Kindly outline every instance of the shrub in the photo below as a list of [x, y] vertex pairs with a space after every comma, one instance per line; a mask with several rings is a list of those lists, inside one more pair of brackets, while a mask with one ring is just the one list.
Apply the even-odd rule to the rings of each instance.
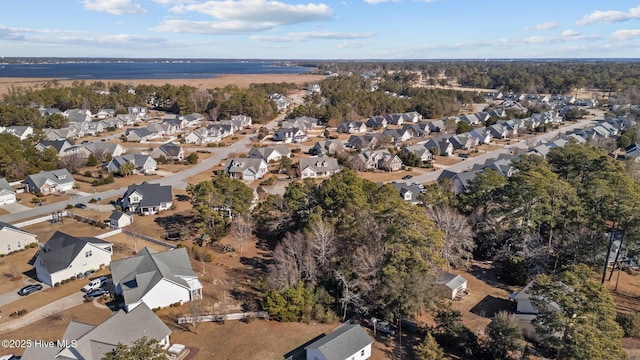
[[63, 281], [62, 279], [60, 283], [63, 284], [65, 284], [69, 281], [67, 279], [63, 279]]
[[69, 204], [67, 204], [65, 208], [66, 209], [72, 209], [73, 207], [73, 205]]
[[290, 151], [293, 153], [299, 153], [303, 150], [300, 148], [294, 148]]
[[97, 203], [97, 199], [93, 198], [89, 200], [89, 204], [90, 203], [92, 204]]
[[60, 282], [56, 282], [54, 285], [54, 287], [59, 287], [60, 286]]
[[84, 176], [87, 177], [92, 177], [92, 175], [91, 171], [85, 171]]
[[616, 322], [621, 326], [624, 331], [625, 337], [640, 338], [640, 316], [635, 311], [631, 313], [618, 313], [616, 317]]

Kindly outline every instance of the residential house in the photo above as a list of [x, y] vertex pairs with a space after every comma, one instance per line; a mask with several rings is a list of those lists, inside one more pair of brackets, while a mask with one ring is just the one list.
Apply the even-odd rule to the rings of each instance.
[[106, 130], [103, 125], [103, 123], [99, 121], [100, 122], [93, 122], [87, 123], [85, 127], [84, 128], [85, 134], [92, 136], [96, 136], [101, 133], [105, 132]]
[[130, 128], [125, 131], [125, 137], [127, 141], [132, 142], [142, 142], [140, 143], [148, 142], [149, 140], [157, 137], [157, 134], [152, 133], [149, 129], [142, 127], [137, 128]]
[[50, 141], [59, 140], [63, 140], [76, 138], [84, 135], [84, 132], [82, 131], [81, 135], [77, 133], [76, 128], [68, 127], [64, 128], [57, 129], [49, 128], [43, 128], [45, 138]]
[[155, 174], [157, 167], [157, 161], [150, 155], [133, 153], [135, 154], [128, 154], [114, 157], [103, 167], [109, 172], [116, 173], [120, 173], [120, 169], [122, 165], [129, 163], [134, 164], [133, 174], [142, 174], [144, 175]]
[[298, 128], [294, 127], [292, 128], [281, 128], [276, 131], [272, 138], [275, 141], [282, 141], [285, 143], [298, 143], [302, 142], [307, 141], [307, 134], [302, 130]]
[[453, 145], [454, 149], [471, 150], [480, 144], [479, 138], [473, 136], [468, 133], [464, 133], [449, 137], [449, 142]]
[[180, 146], [170, 142], [161, 145], [157, 148], [152, 151], [151, 156], [158, 160], [161, 156], [170, 161], [181, 161], [185, 159], [184, 149]]
[[329, 177], [338, 172], [340, 168], [338, 164], [337, 159], [328, 157], [314, 157], [310, 158], [300, 158], [299, 163], [299, 167], [300, 175], [301, 179], [310, 178], [316, 178]]
[[458, 117], [458, 121], [464, 122], [468, 124], [473, 126], [476, 125], [484, 124], [486, 121], [490, 119], [490, 117], [488, 113], [484, 112], [479, 113], [463, 115], [462, 115]]
[[68, 109], [64, 111], [63, 115], [68, 119], [69, 123], [88, 123], [92, 122], [93, 118], [90, 110], [84, 109]]
[[441, 272], [435, 282], [436, 284], [440, 285], [445, 292], [445, 294], [448, 298], [453, 300], [457, 298], [465, 295], [467, 291], [467, 280], [462, 276], [447, 272]]
[[350, 122], [344, 122], [339, 125], [338, 124], [337, 131], [340, 133], [365, 133], [368, 129], [366, 124], [362, 122], [352, 121]]
[[34, 264], [38, 280], [52, 286], [62, 281], [85, 273], [89, 271], [99, 270], [104, 266], [109, 265], [113, 251], [112, 244], [100, 239], [93, 237], [75, 237], [58, 231], [57, 230], [36, 254]]
[[429, 140], [423, 145], [433, 153], [434, 151], [433, 149], [437, 150], [436, 154], [442, 156], [451, 156], [454, 151], [454, 147], [451, 143], [448, 138], [444, 137], [438, 138], [433, 138]]
[[11, 204], [16, 202], [16, 192], [13, 188], [8, 182], [5, 178], [0, 178], [0, 206], [3, 205]]
[[385, 129], [382, 133], [383, 136], [392, 139], [392, 143], [398, 143], [406, 141], [414, 137], [414, 131], [410, 128], [403, 128], [401, 129]]
[[184, 120], [185, 122], [186, 127], [194, 127], [198, 126], [201, 122], [205, 120], [205, 118], [202, 114], [198, 113], [190, 113], [192, 114], [182, 115], [177, 115], [176, 118], [178, 120]]
[[358, 159], [364, 167], [364, 169], [378, 169], [388, 171], [395, 171], [400, 170], [403, 166], [402, 160], [395, 154], [390, 153], [386, 148], [381, 150], [376, 150], [364, 151], [360, 154], [356, 155], [356, 159]]
[[395, 125], [403, 125], [404, 121], [404, 119], [403, 114], [399, 113], [393, 113], [392, 114], [388, 114], [384, 117], [388, 126], [390, 124]]
[[502, 125], [497, 123], [489, 126], [486, 129], [492, 137], [492, 138], [501, 139], [507, 138], [510, 136], [511, 132]]
[[117, 116], [116, 114], [116, 119], [122, 122], [123, 124], [128, 126], [133, 125], [141, 121], [142, 120], [138, 117], [134, 115], [128, 114], [118, 114]]
[[413, 137], [417, 137], [420, 138], [425, 137], [429, 135], [431, 131], [429, 128], [427, 123], [421, 122], [423, 123], [415, 123], [403, 124], [402, 129], [404, 131], [411, 130], [413, 133]]
[[229, 175], [231, 178], [247, 180], [253, 180], [262, 179], [268, 169], [267, 162], [262, 158], [233, 158], [228, 160], [225, 169], [225, 174]]
[[38, 243], [37, 236], [7, 223], [0, 222], [0, 254], [7, 254], [11, 252], [24, 249], [28, 245]]
[[94, 155], [99, 161], [104, 161], [108, 156], [113, 157], [121, 156], [122, 154], [126, 153], [127, 149], [123, 145], [116, 143], [108, 143], [100, 141], [96, 141], [88, 143], [82, 145], [89, 153]]
[[[515, 292], [509, 295], [509, 300], [516, 302], [516, 312], [515, 317], [522, 332], [525, 337], [536, 341], [540, 341], [543, 339], [537, 333], [533, 321], [539, 313], [531, 300], [531, 297], [529, 292], [535, 281], [530, 281], [520, 292]], [[546, 304], [548, 310], [555, 311], [559, 311], [561, 310], [558, 304], [554, 302]]]
[[33, 346], [26, 348], [22, 356], [23, 359], [37, 360], [64, 359], [102, 360], [120, 345], [131, 346], [140, 339], [155, 340], [164, 350], [170, 347], [169, 337], [172, 332], [159, 317], [147, 306], [141, 305], [128, 313], [123, 310], [119, 310], [103, 322], [97, 325], [92, 325], [74, 320], [70, 321], [63, 336], [64, 341], [54, 341], [46, 346]]
[[423, 119], [422, 115], [416, 111], [412, 111], [412, 112], [403, 113], [402, 115], [404, 122], [405, 123], [417, 123]]
[[306, 132], [307, 131], [312, 129], [318, 125], [318, 119], [306, 116], [298, 117], [294, 119], [285, 121], [281, 123], [281, 128], [297, 128], [302, 130]]
[[399, 193], [401, 198], [405, 201], [414, 204], [420, 203], [419, 197], [422, 191], [418, 186], [414, 185], [410, 185], [406, 183], [402, 182], [391, 182], [390, 185], [394, 187]]
[[486, 111], [489, 116], [493, 118], [503, 118], [507, 116], [507, 115], [506, 111], [502, 108], [497, 108], [493, 109], [490, 109]]
[[[246, 128], [251, 126], [252, 124], [252, 119], [250, 116], [244, 115], [232, 115], [230, 121], [234, 122], [234, 123], [238, 124], [239, 128]], [[306, 118], [307, 120], [311, 122], [311, 127], [312, 127], [317, 124], [318, 119]]]
[[110, 109], [104, 108], [106, 109], [101, 109], [95, 114], [95, 118], [100, 119], [104, 119], [108, 118], [113, 117], [117, 114], [116, 113], [115, 109]]
[[130, 115], [138, 119], [147, 117], [147, 109], [146, 107], [134, 106], [130, 106], [132, 107], [128, 107], [128, 115]]
[[161, 123], [150, 123], [152, 124], [148, 124], [145, 128], [149, 130], [151, 133], [155, 135], [155, 138], [159, 138], [167, 136], [170, 136], [174, 134], [176, 129], [170, 125], [169, 124]]
[[169, 126], [169, 132], [171, 133], [180, 132], [186, 129], [187, 127], [188, 122], [183, 118], [185, 117], [180, 117], [176, 116], [176, 118], [168, 119], [163, 119], [162, 123]]
[[313, 83], [315, 84], [309, 84], [307, 88], [307, 91], [310, 93], [319, 93], [321, 92], [321, 88], [319, 84]]
[[369, 118], [366, 122], [367, 127], [374, 129], [386, 128], [388, 124], [386, 119], [384, 116], [380, 115], [376, 115]]
[[291, 157], [291, 150], [287, 146], [281, 145], [275, 145], [277, 146], [261, 147], [252, 147], [249, 152], [248, 155], [249, 158], [258, 158], [262, 159], [267, 163], [280, 161], [279, 160], [284, 157]]
[[327, 139], [316, 142], [313, 147], [310, 148], [309, 153], [312, 155], [325, 155], [329, 154], [330, 155], [339, 153], [343, 151], [344, 147], [341, 140], [337, 139]]
[[362, 135], [351, 135], [347, 141], [347, 146], [354, 149], [361, 149], [374, 148], [385, 142], [385, 140], [382, 134], [376, 133], [369, 133]]
[[103, 128], [107, 130], [112, 129], [119, 129], [124, 127], [125, 123], [120, 119], [112, 117], [101, 120], [100, 123], [102, 124]]
[[125, 311], [130, 312], [138, 306], [144, 304], [151, 309], [167, 307], [173, 304], [183, 303], [202, 298], [202, 284], [192, 269], [187, 248], [177, 248], [162, 252], [157, 252], [146, 247], [134, 256], [112, 262], [110, 267], [114, 284], [116, 289], [116, 293], [123, 296]]
[[402, 151], [404, 151], [408, 153], [411, 153], [418, 157], [422, 163], [430, 163], [433, 158], [431, 151], [422, 144], [416, 144], [418, 145], [407, 146], [402, 149]]
[[61, 169], [50, 171], [42, 171], [36, 174], [29, 175], [23, 182], [25, 185], [25, 191], [42, 195], [47, 195], [55, 193], [62, 193], [66, 191], [72, 190], [75, 183], [74, 179], [67, 169]]
[[356, 324], [348, 324], [342, 326], [336, 330], [306, 346], [306, 360], [364, 360], [371, 358], [371, 348], [373, 341], [360, 325]]
[[65, 156], [65, 150], [66, 150], [75, 145], [66, 139], [60, 140], [45, 140], [38, 142], [34, 147], [41, 152], [48, 148], [53, 148], [56, 152], [59, 157]]
[[446, 125], [444, 120], [434, 120], [436, 121], [431, 121], [427, 123], [428, 129], [429, 127], [430, 132], [439, 132], [446, 131]]
[[151, 184], [146, 181], [139, 185], [129, 185], [123, 197], [117, 201], [125, 212], [131, 212], [146, 215], [152, 215], [169, 209], [172, 205], [172, 190], [170, 185], [165, 186], [158, 184]]
[[64, 116], [62, 111], [60, 109], [56, 108], [43, 107], [39, 107], [38, 109], [41, 115], [47, 117], [48, 117], [55, 114], [59, 114], [63, 116]]
[[479, 139], [479, 143], [482, 144], [489, 144], [491, 141], [493, 137], [490, 131], [485, 127], [478, 127], [480, 128], [476, 128], [469, 132], [469, 135], [473, 136]]
[[474, 179], [478, 172], [482, 171], [484, 170], [476, 170], [466, 171], [458, 173], [444, 169], [438, 178], [437, 182], [441, 184], [445, 181], [448, 181], [451, 185], [451, 189], [453, 193], [458, 194], [467, 192], [468, 186], [470, 180]]
[[269, 96], [269, 100], [270, 99], [276, 103], [277, 108], [279, 112], [285, 111], [287, 109], [291, 106], [292, 102], [293, 101], [286, 96], [278, 93], [274, 93]]
[[634, 143], [625, 148], [626, 159], [632, 159], [636, 162], [640, 162], [640, 146], [638, 143]]
[[111, 228], [119, 229], [131, 225], [134, 221], [134, 214], [132, 213], [123, 212], [117, 211], [113, 211], [109, 218], [109, 224]]
[[88, 158], [91, 153], [88, 148], [84, 145], [74, 145], [70, 147], [65, 149], [59, 156], [60, 157], [64, 157], [75, 156], [81, 159], [85, 159]]
[[183, 137], [185, 143], [190, 144], [206, 144], [216, 142], [221, 142], [222, 138], [220, 130], [213, 127], [208, 128], [200, 127], [190, 132]]
[[19, 138], [20, 140], [24, 140], [28, 138], [33, 135], [34, 129], [30, 126], [10, 126], [6, 128], [5, 129], [3, 133], [7, 133], [15, 136]]

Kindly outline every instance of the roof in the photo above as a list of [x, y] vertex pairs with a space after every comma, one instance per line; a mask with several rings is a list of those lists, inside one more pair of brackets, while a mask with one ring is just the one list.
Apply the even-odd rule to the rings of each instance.
[[25, 181], [26, 182], [29, 180], [39, 188], [40, 188], [49, 180], [57, 184], [63, 184], [72, 183], [75, 181], [70, 172], [66, 169], [57, 169], [59, 170], [46, 171], [42, 171], [36, 174], [29, 175]]
[[436, 281], [436, 283], [443, 285], [452, 290], [457, 288], [467, 282], [465, 278], [460, 275], [458, 275], [446, 272], [441, 273]]
[[111, 161], [107, 166], [111, 164], [115, 166], [118, 170], [122, 165], [126, 163], [130, 163], [130, 162], [134, 164], [136, 169], [140, 168], [140, 167], [144, 166], [147, 161], [152, 160], [155, 162], [151, 156], [152, 155], [138, 154], [125, 154], [125, 155], [114, 157]]
[[265, 161], [263, 158], [233, 158], [228, 161], [228, 164], [225, 170], [229, 173], [242, 173], [246, 170], [250, 170], [257, 174], [258, 171]]
[[191, 267], [188, 254], [185, 248], [178, 248], [162, 252], [156, 252], [148, 248], [144, 248], [135, 256], [111, 262], [111, 270], [114, 284], [120, 284], [125, 302], [127, 304], [135, 303], [141, 300], [146, 294], [150, 290], [159, 282], [164, 279], [186, 288], [190, 288], [189, 284], [184, 278], [197, 278]]
[[32, 235], [33, 236], [37, 236], [35, 235], [30, 233], [13, 225], [4, 222], [0, 222], [0, 231], [4, 230], [5, 228], [20, 232], [26, 234]]
[[117, 221], [123, 217], [129, 217], [134, 216], [130, 213], [127, 213], [119, 211], [113, 211], [110, 216], [109, 219], [112, 220]]
[[327, 360], [342, 360], [346, 359], [374, 342], [359, 324], [350, 324], [344, 325], [326, 336], [305, 347], [306, 350], [313, 349], [317, 349], [324, 355]]
[[14, 193], [16, 192], [11, 186], [6, 179], [7, 178], [0, 178], [0, 190], [6, 190]]
[[339, 165], [336, 158], [324, 157], [319, 157], [315, 158], [300, 158], [299, 163], [299, 168], [301, 171], [307, 168], [311, 168], [316, 173], [320, 172], [335, 171], [339, 169]]
[[180, 155], [181, 147], [177, 145], [170, 142], [164, 144], [159, 146], [158, 149], [159, 150], [171, 157], [175, 157]]
[[170, 185], [165, 186], [158, 184], [152, 184], [145, 181], [141, 184], [137, 185], [130, 185], [122, 198], [127, 199], [132, 193], [136, 192], [142, 196], [142, 199], [138, 205], [142, 207], [152, 206], [156, 206], [162, 203], [172, 202], [172, 189]]
[[[70, 322], [62, 338], [69, 341], [75, 340], [74, 352], [80, 354], [82, 359], [89, 360], [100, 360], [119, 343], [130, 345], [135, 341], [144, 337], [160, 341], [169, 335], [172, 331], [146, 305], [142, 304], [134, 309], [127, 313], [122, 310], [118, 311], [105, 321], [97, 325], [92, 325], [74, 321]], [[32, 347], [25, 351], [22, 358], [37, 360], [49, 360], [54, 358], [67, 359], [70, 352], [68, 348], [58, 347]]]
[[49, 273], [54, 273], [61, 270], [66, 269], [84, 248], [88, 243], [93, 244], [109, 244], [108, 242], [94, 237], [76, 237], [57, 231], [56, 231], [46, 243], [42, 249], [38, 251], [37, 255], [42, 261], [45, 267]]

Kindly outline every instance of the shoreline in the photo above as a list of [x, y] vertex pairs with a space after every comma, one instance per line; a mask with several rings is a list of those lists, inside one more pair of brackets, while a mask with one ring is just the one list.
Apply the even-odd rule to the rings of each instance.
[[0, 96], [7, 94], [12, 87], [19, 88], [31, 88], [36, 89], [49, 82], [56, 81], [65, 87], [69, 87], [75, 82], [83, 82], [86, 84], [90, 84], [94, 82], [102, 82], [106, 84], [120, 83], [133, 86], [143, 85], [149, 85], [162, 86], [166, 84], [174, 85], [178, 86], [185, 85], [200, 89], [209, 89], [220, 88], [230, 85], [234, 85], [240, 88], [248, 88], [251, 84], [266, 83], [294, 83], [298, 85], [303, 85], [310, 82], [317, 82], [327, 77], [324, 75], [300, 74], [221, 74], [215, 77], [206, 78], [170, 79], [91, 79], [79, 80], [64, 78], [28, 78], [0, 77]]

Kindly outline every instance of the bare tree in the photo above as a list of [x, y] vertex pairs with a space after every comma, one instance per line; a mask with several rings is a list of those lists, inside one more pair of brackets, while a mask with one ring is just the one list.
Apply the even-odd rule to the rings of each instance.
[[73, 154], [62, 157], [60, 160], [60, 165], [65, 168], [71, 172], [73, 172], [85, 164], [86, 160], [86, 159], [77, 154]]
[[301, 233], [297, 232], [293, 234], [287, 233], [281, 241], [276, 247], [273, 254], [273, 263], [270, 267], [268, 282], [276, 289], [281, 290], [294, 286], [298, 281], [302, 280], [309, 283], [315, 283], [317, 274], [316, 262], [313, 256], [312, 251], [305, 237]]
[[243, 248], [246, 244], [247, 240], [251, 237], [255, 229], [255, 222], [251, 214], [246, 214], [244, 215], [240, 215], [235, 217], [232, 223], [232, 231], [236, 238], [237, 250], [242, 254]]
[[105, 149], [99, 148], [97, 149], [95, 149], [94, 154], [95, 158], [100, 162], [105, 162], [107, 157], [107, 153]]
[[473, 232], [466, 217], [450, 207], [442, 206], [437, 207], [427, 207], [425, 211], [427, 215], [445, 235], [444, 238], [445, 245], [441, 252], [442, 257], [447, 261], [447, 271], [451, 266], [456, 267], [466, 267], [472, 257], [472, 253], [475, 247], [475, 243], [473, 239]]
[[199, 299], [200, 300], [194, 300], [189, 303], [189, 311], [191, 318], [195, 334], [198, 334], [198, 328], [203, 316], [206, 315], [206, 307], [203, 300]]
[[317, 260], [320, 268], [325, 270], [336, 250], [335, 243], [335, 233], [332, 225], [322, 220], [312, 222], [307, 237], [307, 238]]
[[362, 309], [364, 302], [362, 298], [360, 293], [356, 289], [358, 288], [355, 286], [351, 286], [343, 274], [338, 271], [334, 271], [334, 275], [336, 279], [340, 284], [342, 288], [342, 293], [339, 299], [343, 312], [342, 321], [345, 321], [346, 317], [347, 310], [349, 305], [352, 305], [358, 309]]

